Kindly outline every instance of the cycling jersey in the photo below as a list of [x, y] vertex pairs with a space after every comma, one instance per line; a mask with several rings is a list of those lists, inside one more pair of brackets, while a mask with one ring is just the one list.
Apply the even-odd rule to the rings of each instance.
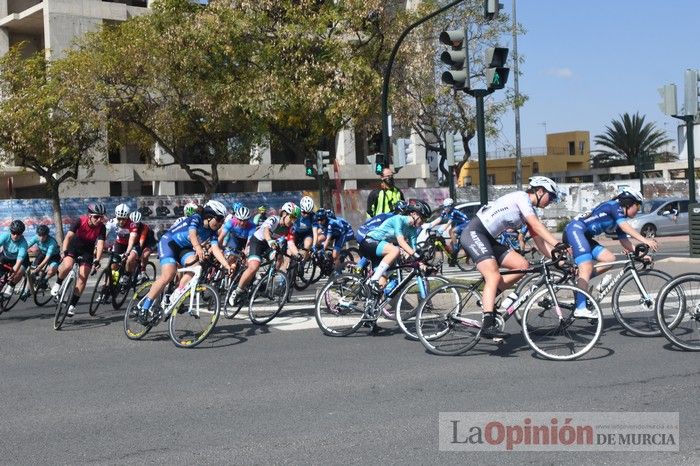
[[305, 236], [309, 236], [313, 233], [313, 228], [319, 227], [318, 223], [315, 218], [315, 216], [312, 212], [311, 214], [307, 215], [302, 214], [295, 222], [293, 226], [293, 231], [296, 237]]
[[411, 247], [415, 247], [419, 229], [410, 224], [411, 217], [404, 215], [394, 215], [386, 220], [378, 227], [367, 234], [365, 239], [372, 239], [380, 242], [395, 243], [398, 237], [403, 237], [408, 242]]
[[380, 214], [376, 216], [371, 218], [364, 223], [360, 226], [355, 234], [355, 238], [358, 243], [361, 243], [365, 238], [368, 233], [376, 228], [380, 225], [387, 219], [394, 216], [395, 214], [390, 212], [388, 213]]
[[254, 224], [248, 220], [242, 221], [236, 218], [231, 218], [223, 224], [224, 238], [224, 244], [235, 251], [242, 249], [245, 245], [250, 237], [254, 234], [256, 228]]
[[4, 256], [9, 259], [15, 261], [19, 259], [25, 260], [28, 256], [28, 244], [24, 236], [20, 236], [17, 240], [13, 240], [10, 233], [7, 232], [0, 235], [0, 246], [2, 247]]
[[481, 207], [481, 209], [475, 215], [480, 219], [483, 226], [494, 239], [508, 228], [518, 229], [524, 224], [527, 217], [532, 215], [536, 215], [528, 194], [522, 190], [517, 192], [509, 193], [490, 203]]
[[136, 230], [137, 236], [137, 243], [140, 244], [142, 243], [145, 246], [149, 245], [155, 239], [154, 234], [151, 228], [147, 224], [143, 223], [139, 223]]
[[593, 237], [606, 232], [612, 234], [616, 234], [620, 237], [625, 238], [629, 236], [619, 228], [620, 224], [626, 222], [629, 218], [624, 214], [624, 209], [620, 204], [618, 200], [612, 200], [603, 203], [594, 208], [590, 213], [576, 217], [571, 223], [576, 222], [581, 224], [587, 236]]
[[115, 243], [120, 245], [127, 246], [128, 244], [131, 233], [135, 233], [138, 234], [138, 225], [134, 223], [130, 220], [127, 220], [123, 226], [119, 220], [115, 218], [110, 220], [106, 225], [106, 229], [111, 232], [113, 229], [116, 233]]
[[75, 250], [92, 251], [96, 243], [101, 240], [105, 240], [106, 234], [106, 229], [105, 225], [101, 223], [96, 223], [94, 226], [89, 224], [89, 215], [83, 215], [73, 224], [69, 230], [75, 234], [72, 240]]
[[217, 231], [204, 226], [204, 222], [202, 218], [198, 213], [193, 215], [175, 223], [162, 237], [173, 241], [179, 246], [185, 248], [190, 248], [193, 246], [189, 237], [189, 232], [192, 230], [196, 231], [200, 244], [208, 241], [213, 245], [218, 245]]
[[280, 217], [276, 216], [270, 216], [259, 226], [256, 228], [253, 236], [260, 241], [266, 241], [264, 235], [264, 230], [268, 228], [272, 239], [279, 240], [285, 239], [288, 241], [293, 241], [294, 235], [291, 228], [284, 227], [281, 223]]
[[60, 252], [59, 246], [55, 238], [51, 236], [47, 237], [46, 241], [40, 241], [39, 237], [35, 236], [32, 240], [28, 242], [27, 249], [29, 249], [35, 245], [37, 246], [39, 251], [45, 256], [51, 257], [59, 254]]
[[341, 238], [346, 239], [354, 237], [352, 227], [345, 219], [339, 218], [334, 219], [329, 219], [326, 227], [325, 228], [326, 236], [333, 238]]
[[452, 223], [454, 227], [464, 226], [469, 222], [469, 218], [462, 212], [458, 209], [452, 209], [448, 212], [444, 211], [441, 214], [441, 223], [453, 222]]

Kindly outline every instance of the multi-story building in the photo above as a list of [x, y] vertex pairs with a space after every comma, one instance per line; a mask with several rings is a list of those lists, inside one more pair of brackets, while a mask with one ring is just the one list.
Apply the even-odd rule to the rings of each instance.
[[[93, 30], [106, 23], [122, 21], [147, 13], [152, 0], [0, 0], [0, 56], [12, 46], [23, 41], [28, 43], [27, 54], [45, 49], [50, 57], [58, 57], [84, 33]], [[180, 194], [202, 192], [202, 187], [190, 180], [186, 173], [178, 167], [155, 168], [144, 163], [142, 155], [135, 147], [126, 145], [103, 156], [107, 163], [99, 164], [88, 180], [86, 175], [77, 185], [65, 184], [63, 194], [73, 196], [86, 196]], [[246, 165], [219, 165], [220, 191], [225, 192], [318, 189], [316, 182], [305, 175], [304, 161], [277, 146], [260, 149], [256, 162]], [[331, 151], [338, 170], [336, 174], [331, 173], [331, 183], [338, 179], [342, 189], [375, 187], [377, 178], [366, 157], [379, 151], [377, 137], [364, 131], [348, 128], [339, 132], [329, 146], [318, 148]], [[0, 167], [0, 197], [38, 197], [43, 180], [35, 174], [13, 166]], [[424, 187], [430, 174], [424, 150], [418, 147], [415, 161], [395, 176], [407, 186]], [[416, 0], [407, 0], [406, 7], [414, 7]]]

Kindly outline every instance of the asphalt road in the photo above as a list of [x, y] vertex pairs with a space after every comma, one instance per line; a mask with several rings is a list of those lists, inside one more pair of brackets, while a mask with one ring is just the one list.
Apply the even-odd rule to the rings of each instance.
[[[204, 345], [187, 351], [173, 347], [163, 324], [141, 342], [128, 341], [122, 330], [122, 313], [111, 313], [91, 319], [84, 304], [60, 332], [52, 330], [52, 309], [36, 309], [26, 304], [0, 316], [2, 419], [0, 426], [0, 461], [5, 464], [140, 464], [149, 463], [258, 464], [283, 463], [348, 464], [410, 463], [549, 464], [568, 462], [602, 464], [700, 464], [700, 399], [697, 395], [700, 378], [699, 354], [674, 350], [664, 338], [646, 339], [627, 336], [611, 316], [606, 317], [604, 334], [597, 347], [579, 361], [549, 362], [535, 356], [510, 321], [509, 330], [517, 333], [501, 346], [483, 342], [462, 357], [438, 357], [427, 354], [419, 343], [406, 340], [395, 326], [386, 323], [386, 330], [374, 336], [363, 330], [348, 338], [329, 338], [318, 330], [312, 316], [313, 291], [302, 293], [269, 327], [255, 327], [245, 319], [222, 320]], [[441, 452], [438, 448], [438, 413], [448, 411], [567, 411], [668, 411], [680, 413], [680, 452], [518, 452]], [[668, 263], [659, 266], [672, 273], [696, 269], [697, 265]]]

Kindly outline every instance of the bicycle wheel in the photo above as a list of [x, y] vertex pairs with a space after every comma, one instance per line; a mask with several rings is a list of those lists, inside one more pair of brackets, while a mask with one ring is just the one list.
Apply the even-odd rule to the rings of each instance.
[[286, 274], [278, 271], [271, 276], [264, 276], [257, 284], [253, 290], [249, 302], [249, 317], [252, 322], [257, 325], [265, 325], [275, 318], [284, 306], [286, 302], [289, 291], [289, 283]]
[[303, 260], [298, 264], [297, 272], [295, 275], [294, 283], [293, 283], [295, 290], [302, 291], [308, 287], [311, 283], [311, 279], [314, 275], [316, 266], [312, 258], [307, 259]]
[[[119, 310], [125, 302], [127, 297], [134, 286], [134, 278], [136, 277], [129, 276], [127, 283], [118, 283], [114, 284], [111, 288], [112, 298], [112, 306], [114, 310]], [[124, 269], [120, 267], [120, 278], [124, 273]]]
[[418, 340], [415, 327], [415, 317], [419, 306], [424, 298], [433, 290], [450, 282], [442, 276], [430, 276], [422, 279], [418, 277], [403, 289], [396, 299], [396, 304], [394, 310], [394, 314], [398, 325], [407, 337], [412, 340]]
[[[657, 294], [672, 278], [669, 274], [656, 270], [645, 270], [637, 272], [642, 289], [640, 287], [631, 271], [625, 274], [615, 287], [612, 293], [612, 310], [618, 322], [627, 330], [635, 335], [645, 337], [660, 336], [661, 332], [656, 317], [655, 307]], [[670, 307], [665, 317], [679, 318], [682, 310], [678, 308], [675, 316], [671, 316]]]
[[[534, 351], [545, 358], [555, 360], [570, 360], [575, 359], [587, 353], [597, 342], [602, 332], [603, 324], [603, 318], [599, 305], [589, 293], [571, 285], [553, 285], [554, 297], [546, 286], [535, 292], [525, 305], [522, 324], [524, 337]], [[598, 313], [598, 319], [575, 318], [573, 314], [576, 306], [576, 293], [581, 293], [585, 295], [589, 302], [590, 309]]]
[[143, 311], [139, 310], [138, 305], [146, 296], [150, 290], [154, 282], [148, 281], [137, 287], [126, 308], [123, 321], [125, 335], [132, 340], [140, 340], [158, 323], [160, 316], [159, 308], [162, 294], [154, 301], [149, 311]]
[[432, 291], [423, 301], [418, 308], [415, 319], [415, 330], [419, 340], [430, 353], [438, 355], [450, 356], [462, 354], [475, 346], [479, 340], [482, 318], [482, 310], [479, 304], [481, 297], [475, 287], [466, 285], [452, 283], [440, 287]]
[[673, 344], [685, 350], [692, 351], [700, 351], [700, 273], [690, 273], [678, 276], [669, 282], [659, 293], [656, 305], [656, 313], [659, 327], [664, 336]]
[[[539, 280], [543, 279], [543, 274], [531, 273], [525, 275], [522, 279], [518, 281], [514, 292], [519, 296], [521, 296], [532, 286], [538, 283]], [[551, 277], [556, 284], [564, 283], [566, 276], [563, 272], [557, 269], [551, 268], [549, 270]], [[522, 313], [523, 315], [522, 307], [515, 310], [514, 315], [518, 324], [522, 324]], [[506, 296], [510, 293], [506, 291], [502, 296]], [[538, 286], [543, 286], [544, 282], [543, 282]], [[572, 284], [574, 283], [568, 282], [568, 283]]]
[[224, 300], [222, 307], [223, 307], [224, 316], [228, 319], [233, 319], [240, 311], [247, 301], [243, 296], [240, 296], [236, 303], [229, 303], [231, 296], [236, 289], [239, 281], [244, 269], [243, 270], [239, 269], [236, 274], [230, 282], [230, 284], [226, 294]]
[[464, 249], [460, 245], [456, 260], [456, 265], [461, 271], [468, 272], [474, 271], [476, 268], [476, 266]]
[[89, 308], [89, 315], [94, 316], [96, 315], [97, 311], [101, 304], [109, 303], [112, 296], [111, 288], [110, 290], [112, 276], [111, 275], [111, 270], [104, 268], [98, 275], [91, 297]]
[[146, 264], [145, 269], [143, 273], [143, 278], [144, 282], [150, 281], [154, 281], [156, 277], [156, 267], [154, 262], [150, 261], [149, 260]]
[[185, 293], [173, 310], [169, 320], [169, 330], [170, 338], [177, 347], [186, 348], [192, 348], [198, 345], [207, 338], [217, 323], [220, 312], [219, 296], [215, 289], [209, 285], [199, 284], [194, 292], [191, 306], [190, 301], [193, 291], [192, 289]]
[[[40, 276], [36, 277], [34, 286], [33, 299], [37, 306], [41, 307], [47, 304], [52, 298], [49, 287], [48, 282], [49, 281], [45, 281], [45, 273], [41, 273]], [[40, 282], [44, 282], [44, 284], [40, 285]]]
[[16, 284], [14, 288], [14, 292], [11, 297], [7, 299], [4, 308], [5, 312], [11, 310], [19, 301], [22, 295], [28, 286], [26, 272], [20, 281]]
[[74, 272], [70, 272], [68, 277], [66, 277], [59, 292], [59, 298], [57, 302], [54, 320], [54, 329], [59, 331], [66, 317], [70, 303], [74, 293], [74, 288], [76, 279], [76, 275]]
[[347, 336], [358, 330], [363, 322], [366, 301], [369, 296], [369, 289], [364, 285], [365, 277], [349, 274], [343, 274], [329, 281], [321, 290], [317, 296], [314, 313], [316, 321], [323, 333], [329, 336]]

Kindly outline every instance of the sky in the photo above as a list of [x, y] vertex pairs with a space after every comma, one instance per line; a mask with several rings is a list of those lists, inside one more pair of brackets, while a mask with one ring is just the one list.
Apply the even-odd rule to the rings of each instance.
[[[545, 133], [587, 129], [591, 135], [591, 141], [621, 114], [638, 112], [661, 129], [665, 129], [677, 150], [677, 126], [680, 120], [665, 116], [657, 106], [661, 99], [657, 91], [663, 84], [676, 83], [679, 112], [683, 104], [684, 73], [687, 68], [700, 69], [700, 0], [517, 0], [517, 19], [526, 29], [527, 33], [518, 37], [518, 54], [526, 60], [520, 70], [519, 90], [530, 98], [520, 111], [521, 125], [521, 144], [522, 148], [545, 147]], [[486, 142], [489, 150], [515, 145], [514, 115], [511, 111], [503, 117], [501, 137]], [[512, 0], [500, 0], [509, 15], [512, 10]], [[512, 36], [504, 36], [501, 42], [512, 50]], [[512, 73], [507, 87], [512, 87]]]

